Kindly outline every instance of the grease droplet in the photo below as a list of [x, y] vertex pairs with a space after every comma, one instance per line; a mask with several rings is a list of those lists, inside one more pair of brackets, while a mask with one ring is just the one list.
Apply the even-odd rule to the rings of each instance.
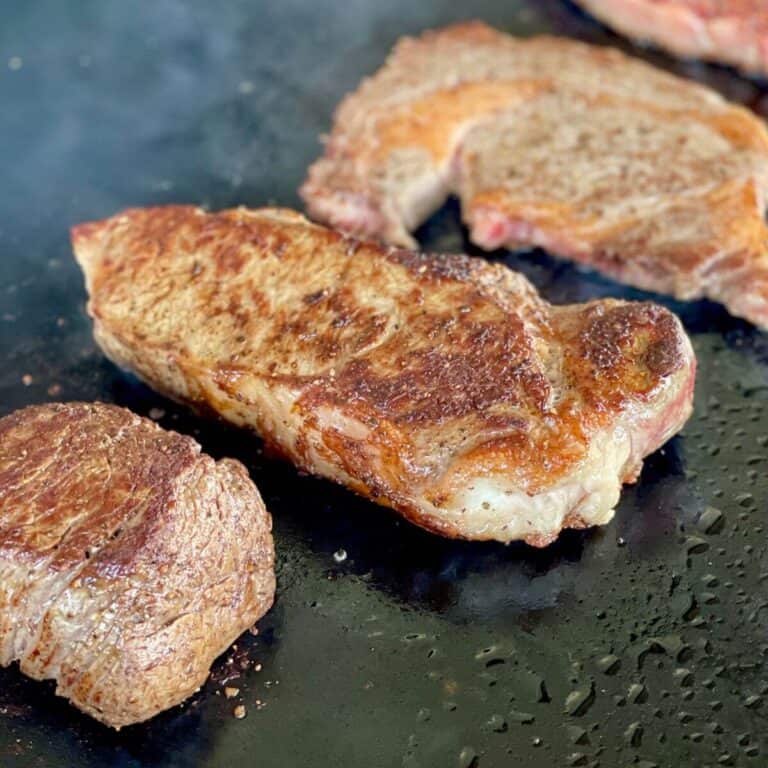
[[647, 697], [646, 689], [644, 685], [637, 683], [635, 683], [630, 686], [628, 693], [627, 698], [630, 703], [642, 703]]
[[641, 722], [633, 722], [628, 727], [624, 733], [624, 739], [631, 747], [638, 747], [641, 745], [643, 733], [643, 728]]
[[600, 659], [597, 663], [598, 669], [605, 674], [612, 675], [618, 671], [620, 665], [620, 661], [619, 657], [613, 654], [608, 654]]
[[595, 698], [595, 687], [593, 681], [571, 691], [566, 698], [564, 708], [565, 713], [571, 716], [582, 716], [587, 712], [594, 702]]
[[470, 746], [465, 746], [458, 755], [458, 764], [459, 768], [476, 768], [479, 764], [479, 758], [475, 749]]
[[719, 532], [723, 526], [723, 514], [721, 510], [713, 507], [706, 507], [696, 524], [699, 530], [707, 534], [713, 534]]

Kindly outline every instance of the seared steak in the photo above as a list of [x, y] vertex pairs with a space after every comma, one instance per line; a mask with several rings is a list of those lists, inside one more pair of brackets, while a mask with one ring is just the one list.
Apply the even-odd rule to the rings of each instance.
[[591, 266], [623, 282], [689, 299], [705, 296], [724, 303], [735, 314], [768, 328], [768, 232], [763, 216], [768, 186], [768, 132], [757, 118], [705, 88], [664, 73], [618, 52], [557, 38], [515, 39], [474, 22], [401, 41], [383, 68], [340, 105], [324, 157], [312, 166], [302, 192], [312, 216], [352, 233], [413, 247], [412, 231], [452, 192], [459, 195], [472, 240], [484, 248], [538, 246]]
[[215, 214], [184, 206], [127, 211], [107, 220], [73, 228], [74, 252], [85, 273], [96, 339], [108, 356], [166, 394], [250, 428], [303, 469], [335, 480], [441, 535], [473, 539], [524, 540], [543, 547], [563, 528], [607, 523], [619, 498], [621, 483], [636, 479], [643, 458], [676, 433], [690, 414], [694, 374], [694, 353], [676, 317], [658, 305], [609, 301], [552, 308], [523, 277], [501, 266], [462, 256], [430, 256], [353, 241], [285, 209], [231, 210]]
[[764, 0], [575, 0], [599, 19], [628, 36], [660, 46], [679, 56], [706, 59], [733, 65], [751, 74], [768, 75], [768, 3]]
[[36, 679], [53, 678], [57, 683], [57, 693], [94, 718], [115, 728], [143, 721], [189, 697], [205, 681], [212, 661], [271, 606], [274, 592], [273, 549], [270, 518], [243, 465], [233, 460], [214, 461], [190, 438], [164, 430], [122, 408], [100, 404], [69, 403], [29, 407], [0, 419], [0, 666], [19, 660], [22, 672]]

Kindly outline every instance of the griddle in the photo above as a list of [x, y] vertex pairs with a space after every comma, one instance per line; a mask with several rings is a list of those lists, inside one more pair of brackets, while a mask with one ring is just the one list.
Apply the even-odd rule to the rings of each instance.
[[[14, 667], [0, 672], [0, 766], [154, 767], [325, 766], [480, 768], [500, 766], [768, 766], [768, 566], [765, 517], [768, 498], [768, 337], [711, 303], [680, 304], [652, 296], [682, 315], [700, 363], [694, 416], [680, 436], [648, 460], [638, 485], [626, 488], [613, 523], [601, 529], [566, 533], [548, 549], [442, 540], [345, 491], [264, 456], [257, 439], [226, 426], [197, 419], [107, 363], [93, 343], [81, 275], [71, 256], [67, 229], [74, 222], [106, 216], [126, 206], [186, 202], [210, 206], [281, 204], [300, 208], [296, 192], [339, 99], [379, 65], [398, 36], [472, 16], [519, 35], [548, 32], [631, 48], [562, 0], [477, 0], [473, 3], [353, 0], [117, 1], [5, 1], [0, 12], [0, 414], [31, 403], [78, 399], [116, 402], [198, 438], [211, 454], [236, 456], [248, 465], [274, 516], [279, 588], [275, 609], [215, 664], [210, 682], [186, 704], [143, 725], [112, 733], [53, 696], [53, 684], [28, 681]], [[649, 297], [535, 251], [489, 255], [523, 271], [554, 303], [608, 296]], [[768, 90], [723, 68], [674, 61], [658, 53], [632, 49], [656, 64], [704, 82], [766, 115]], [[426, 248], [480, 254], [466, 242], [455, 203], [448, 203], [418, 234]], [[222, 694], [225, 684], [240, 690], [233, 700]], [[246, 719], [232, 716], [242, 702]]]

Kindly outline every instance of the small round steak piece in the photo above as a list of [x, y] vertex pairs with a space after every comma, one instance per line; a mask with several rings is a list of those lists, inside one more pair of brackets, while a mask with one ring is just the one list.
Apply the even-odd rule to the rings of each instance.
[[275, 584], [271, 518], [244, 466], [231, 459], [217, 461], [203, 453], [195, 440], [167, 430], [122, 408], [99, 403], [66, 403], [27, 407], [0, 419], [0, 666], [19, 661], [22, 672], [36, 679], [55, 679], [57, 693], [88, 714], [115, 729], [142, 721], [185, 700], [204, 683], [213, 660], [272, 606]]

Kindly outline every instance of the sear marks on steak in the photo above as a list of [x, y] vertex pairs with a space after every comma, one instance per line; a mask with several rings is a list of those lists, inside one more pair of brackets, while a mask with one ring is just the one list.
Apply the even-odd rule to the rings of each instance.
[[768, 4], [763, 0], [575, 0], [584, 8], [617, 31], [642, 42], [650, 42], [679, 56], [709, 60], [736, 66], [747, 73], [764, 76], [768, 75]]
[[27, 407], [0, 420], [0, 666], [19, 661], [22, 672], [36, 679], [55, 679], [57, 693], [94, 718], [115, 728], [143, 721], [183, 701], [204, 683], [213, 660], [272, 606], [275, 584], [271, 519], [244, 467], [234, 460], [213, 461], [194, 440], [166, 430], [121, 408], [102, 404], [69, 403]]
[[538, 246], [590, 266], [622, 282], [687, 299], [707, 297], [725, 304], [732, 313], [768, 328], [768, 231], [763, 216], [768, 188], [768, 132], [755, 116], [704, 87], [675, 77], [616, 51], [558, 38], [515, 39], [479, 23], [466, 23], [400, 41], [383, 68], [340, 104], [324, 156], [312, 166], [301, 192], [313, 217], [353, 234], [379, 238], [398, 245], [414, 246], [411, 232], [452, 193], [458, 194], [471, 239], [485, 249]]
[[85, 273], [96, 339], [108, 356], [164, 393], [252, 429], [302, 469], [335, 480], [441, 535], [471, 539], [522, 540], [540, 547], [552, 542], [563, 527], [584, 527], [609, 522], [623, 483], [635, 480], [643, 459], [677, 432], [690, 414], [695, 363], [689, 340], [674, 315], [657, 305], [609, 300], [555, 308], [543, 300], [524, 277], [504, 267], [464, 256], [425, 255], [351, 240], [285, 209], [231, 210], [210, 214], [189, 206], [130, 210], [104, 221], [80, 225], [73, 230], [74, 252]]

